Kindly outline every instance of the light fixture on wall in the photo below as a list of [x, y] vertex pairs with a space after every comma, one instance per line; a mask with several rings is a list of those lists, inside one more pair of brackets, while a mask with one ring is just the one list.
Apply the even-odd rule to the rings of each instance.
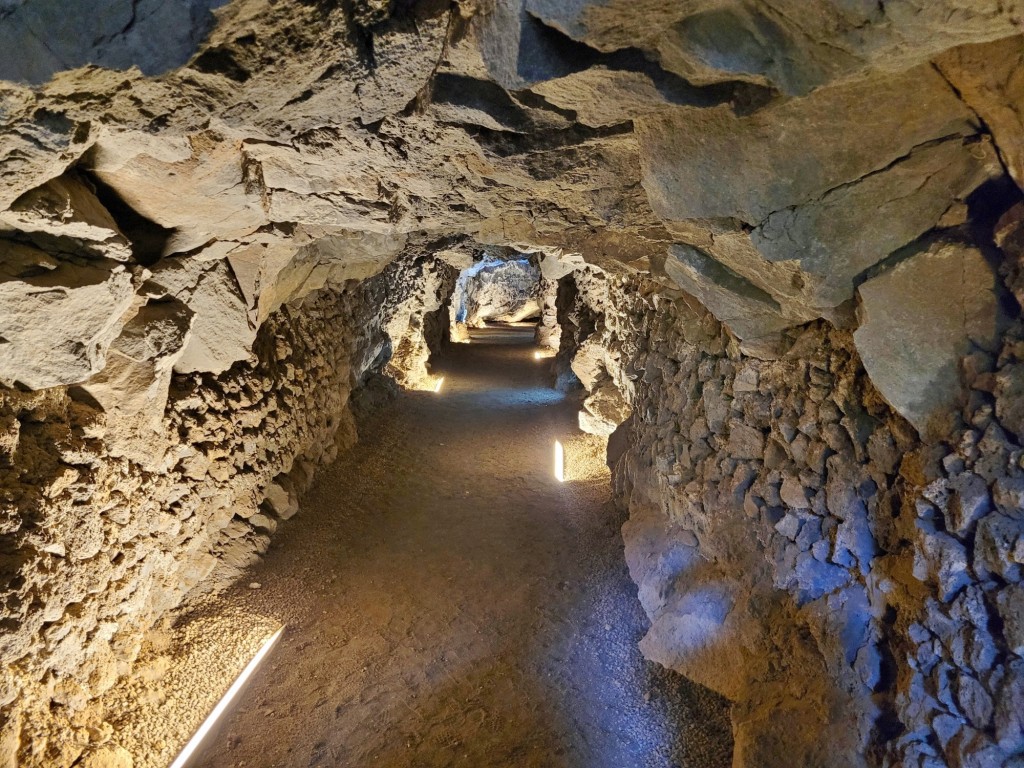
[[556, 479], [560, 482], [564, 482], [565, 478], [564, 471], [564, 450], [560, 441], [555, 440], [554, 445], [554, 474]]
[[199, 728], [175, 759], [169, 768], [184, 768], [209, 732], [224, 713], [232, 701], [281, 636], [284, 630], [283, 626], [266, 640], [248, 664], [242, 671]]

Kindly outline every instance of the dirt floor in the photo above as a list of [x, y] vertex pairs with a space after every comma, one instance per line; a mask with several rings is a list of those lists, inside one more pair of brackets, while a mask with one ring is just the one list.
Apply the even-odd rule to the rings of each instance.
[[[451, 345], [433, 372], [445, 378], [441, 392], [409, 392], [360, 427], [360, 444], [319, 475], [298, 516], [281, 527], [267, 556], [238, 586], [209, 601], [194, 622], [226, 612], [286, 624], [285, 635], [192, 764], [198, 766], [379, 766], [384, 768], [446, 766], [526, 766], [600, 768], [683, 766], [718, 768], [730, 765], [731, 741], [725, 701], [642, 659], [636, 647], [646, 623], [625, 567], [619, 530], [622, 519], [612, 506], [602, 441], [577, 431], [575, 401], [550, 388], [550, 360], [535, 360], [529, 331], [475, 331], [472, 344]], [[553, 440], [566, 445], [566, 483], [553, 479]]]

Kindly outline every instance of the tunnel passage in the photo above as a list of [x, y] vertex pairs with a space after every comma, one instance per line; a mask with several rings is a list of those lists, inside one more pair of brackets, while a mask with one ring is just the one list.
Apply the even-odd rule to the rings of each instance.
[[[632, 593], [617, 531], [622, 519], [611, 504], [602, 440], [578, 432], [575, 400], [551, 387], [550, 358], [536, 360], [531, 326], [492, 324], [432, 359], [430, 375], [444, 378], [443, 390], [407, 390], [388, 408], [359, 423], [360, 443], [322, 471], [302, 502], [301, 515], [280, 532], [270, 552], [236, 587], [200, 609], [178, 631], [224, 621], [240, 636], [256, 616], [287, 623], [287, 634], [269, 662], [196, 759], [195, 765], [232, 766], [237, 764], [439, 766], [571, 765], [728, 766], [731, 746], [725, 701], [642, 659], [635, 644], [643, 632], [643, 614]], [[564, 484], [552, 475], [551, 450], [555, 438], [565, 443], [567, 458]], [[140, 726], [136, 752], [151, 751], [155, 738]], [[188, 697], [188, 684], [166, 689], [169, 701]], [[155, 707], [131, 718], [152, 723]], [[203, 654], [193, 650], [193, 657], [174, 660], [185, 668]]]
[[489, 321], [508, 323], [520, 322], [537, 318], [540, 313], [540, 271], [526, 258], [507, 260], [485, 258], [461, 272], [452, 301], [455, 323], [473, 327], [482, 327]]
[[[538, 314], [530, 363], [550, 377], [518, 399], [548, 401], [580, 441], [607, 439], [608, 484], [622, 523], [623, 556], [642, 611], [641, 655], [728, 700], [736, 768], [1014, 765], [1024, 752], [1022, 319], [1024, 238], [1021, 9], [1007, 0], [859, 3], [747, 0], [721, 3], [378, 0], [222, 3], [103, 2], [83, 21], [72, 3], [0, 3], [0, 234], [0, 765], [97, 768], [147, 763], [124, 712], [185, 672], [179, 655], [225, 633], [205, 697], [253, 653], [270, 625], [216, 612], [207, 624], [184, 621], [205, 600], [272, 594], [251, 577], [302, 534], [307, 492], [336, 461], [373, 461], [374, 421], [449, 394], [444, 362], [484, 350], [472, 337], [518, 331], [452, 326], [460, 273], [488, 260], [529, 262]], [[557, 589], [530, 595], [535, 605], [570, 609]], [[328, 764], [339, 746], [312, 745], [303, 760]], [[641, 717], [636, 745], [670, 731]], [[630, 598], [604, 559], [606, 593]], [[670, 717], [687, 737], [693, 710]]]

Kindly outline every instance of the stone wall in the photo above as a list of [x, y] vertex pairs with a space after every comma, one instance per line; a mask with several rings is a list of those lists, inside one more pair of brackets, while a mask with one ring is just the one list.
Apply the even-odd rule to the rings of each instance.
[[617, 498], [631, 513], [623, 530], [629, 567], [652, 625], [641, 646], [645, 654], [732, 699], [737, 766], [1003, 765], [1024, 747], [1022, 730], [1021, 628], [1021, 438], [1010, 426], [1017, 410], [1014, 392], [1002, 392], [996, 382], [1016, 381], [1019, 323], [1006, 337], [999, 355], [966, 358], [967, 384], [961, 427], [946, 440], [922, 443], [915, 428], [892, 409], [867, 377], [850, 332], [819, 321], [786, 334], [782, 356], [768, 361], [744, 355], [738, 342], [699, 302], [653, 281], [610, 275], [589, 268], [562, 279], [559, 300], [563, 358], [587, 387], [588, 399], [613, 386], [627, 404], [609, 446]]
[[[210, 589], [229, 581], [268, 546], [271, 533], [298, 510], [297, 495], [310, 483], [315, 470], [357, 439], [347, 401], [366, 376], [388, 365], [418, 377], [424, 361], [423, 315], [438, 306], [437, 291], [455, 278], [448, 266], [409, 255], [365, 282], [317, 292], [275, 311], [256, 334], [252, 356], [221, 373], [166, 375], [166, 402], [146, 436], [149, 461], [111, 455], [109, 438], [122, 438], [120, 416], [89, 394], [98, 389], [93, 379], [81, 387], [53, 387], [34, 392], [0, 388], [0, 496], [3, 632], [0, 638], [0, 766], [69, 766], [109, 731], [94, 700], [129, 670], [148, 630], [173, 616], [170, 612], [195, 588]], [[412, 351], [401, 360], [391, 360], [391, 349]], [[123, 368], [127, 363], [111, 361], [104, 370]], [[122, 402], [132, 390], [122, 386]]]

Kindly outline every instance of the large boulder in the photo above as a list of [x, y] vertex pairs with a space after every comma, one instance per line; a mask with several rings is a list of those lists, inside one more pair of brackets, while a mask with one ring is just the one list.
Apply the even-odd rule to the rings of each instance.
[[[704, 84], [745, 81], [772, 86], [786, 94], [801, 95], [828, 83], [873, 69], [902, 70], [926, 61], [943, 50], [965, 43], [989, 41], [1019, 33], [1020, 4], [986, 0], [969, 3], [945, 0], [921, 4], [915, 0], [890, 0], [884, 3], [854, 3], [831, 0], [695, 0], [667, 4], [659, 0], [614, 0], [565, 2], [561, 0], [525, 0], [530, 16], [599, 52], [612, 53], [637, 47], [663, 68], [693, 83]], [[504, 49], [502, 61], [514, 60], [512, 47]]]
[[936, 242], [859, 286], [861, 323], [854, 334], [855, 343], [871, 380], [886, 400], [925, 436], [949, 427], [948, 418], [962, 395], [960, 360], [975, 345], [988, 350], [995, 348], [1001, 324], [995, 274], [979, 250], [961, 244]]
[[170, 295], [185, 303], [195, 315], [191, 334], [181, 356], [174, 365], [174, 371], [181, 373], [201, 372], [222, 373], [237, 361], [249, 358], [257, 330], [249, 315], [249, 309], [239, 290], [239, 285], [228, 263], [221, 258], [206, 260], [201, 256], [167, 259], [154, 268], [153, 281]]
[[215, 239], [240, 240], [268, 223], [261, 174], [258, 164], [248, 160], [237, 137], [210, 130], [186, 137], [154, 135], [135, 131], [104, 132], [89, 155], [90, 171], [138, 215], [169, 231], [159, 257], [194, 250]]
[[161, 457], [158, 447], [167, 444], [163, 427], [163, 419], [174, 364], [180, 359], [187, 345], [194, 314], [182, 301], [158, 296], [150, 300], [124, 327], [121, 333], [111, 346], [104, 369], [81, 386], [106, 413], [105, 444], [110, 455], [126, 457], [151, 470], [159, 465]]
[[0, 240], [0, 383], [7, 386], [20, 385], [33, 390], [82, 382], [105, 367], [107, 350], [120, 332], [133, 301], [134, 291], [131, 273], [120, 263], [108, 260], [60, 260], [30, 246]]
[[1021, 110], [1024, 99], [1024, 37], [1015, 36], [989, 43], [963, 46], [944, 53], [936, 59], [936, 66], [961, 96], [982, 118], [993, 136], [1009, 172], [1019, 186], [1024, 187], [1024, 115]]
[[[835, 309], [853, 297], [854, 285], [865, 271], [936, 225], [950, 206], [1001, 171], [991, 146], [973, 139], [978, 127], [970, 111], [932, 68], [919, 68], [897, 75], [881, 75], [819, 89], [805, 98], [779, 102], [745, 117], [727, 107], [675, 109], [637, 120], [644, 183], [654, 210], [677, 241], [697, 248], [702, 255], [672, 250], [677, 262], [689, 263], [690, 283], [723, 267], [710, 308], [742, 338], [753, 336], [757, 328], [794, 326], [822, 316], [831, 319]], [[755, 288], [758, 302], [737, 311], [720, 309], [725, 304], [749, 305]], [[737, 298], [726, 297], [727, 282], [736, 283]]]

